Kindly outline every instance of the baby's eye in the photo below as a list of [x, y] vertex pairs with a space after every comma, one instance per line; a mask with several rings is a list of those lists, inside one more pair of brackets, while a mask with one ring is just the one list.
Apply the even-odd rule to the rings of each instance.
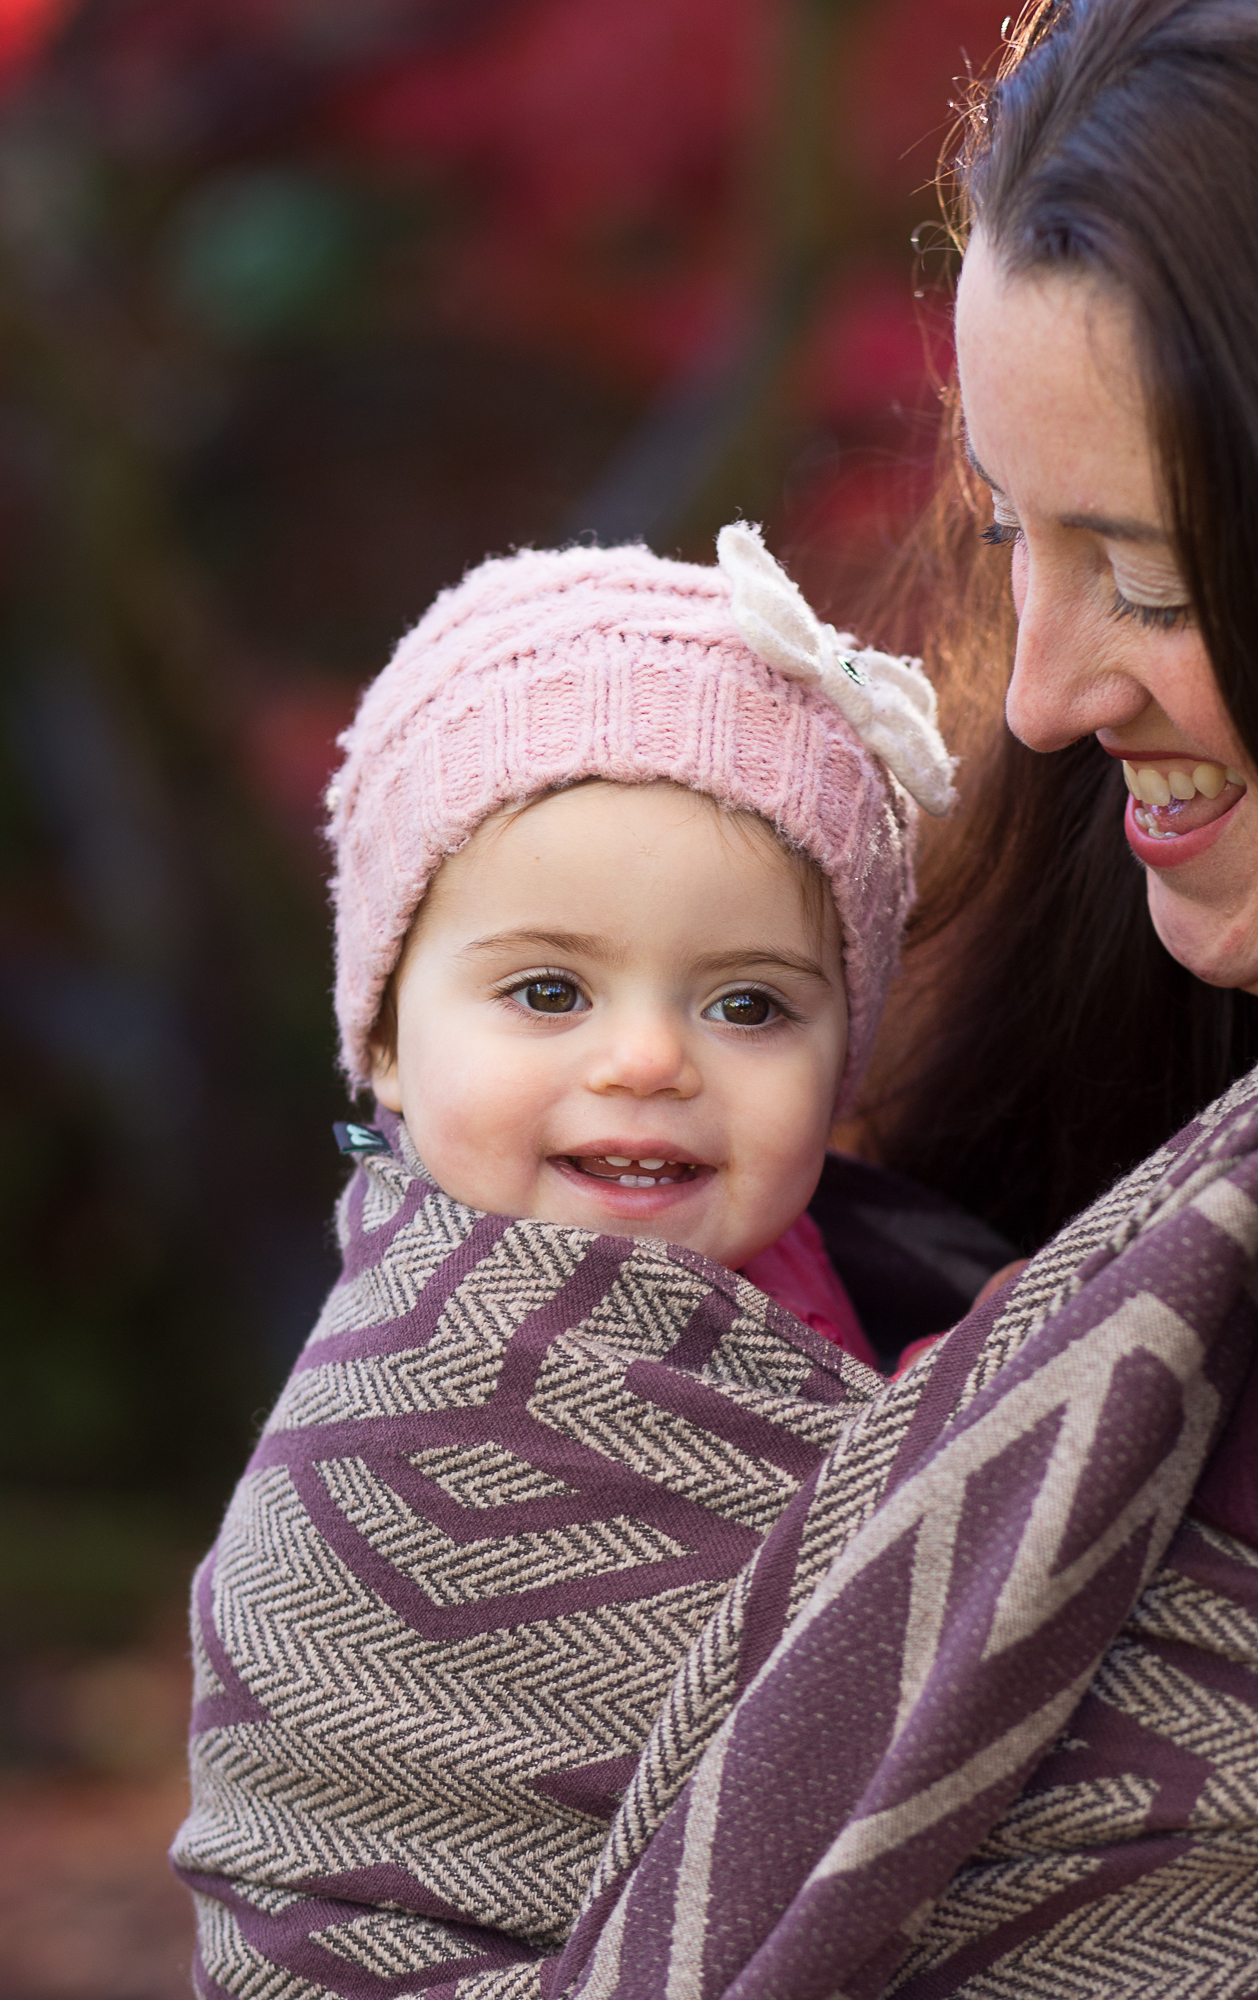
[[740, 1027], [757, 1027], [765, 1024], [779, 1012], [767, 995], [753, 988], [724, 995], [705, 1010], [704, 1018]]
[[530, 981], [511, 990], [510, 997], [530, 1011], [551, 1015], [566, 1014], [577, 1010], [584, 1005], [584, 996], [573, 980], [552, 976], [545, 976]]

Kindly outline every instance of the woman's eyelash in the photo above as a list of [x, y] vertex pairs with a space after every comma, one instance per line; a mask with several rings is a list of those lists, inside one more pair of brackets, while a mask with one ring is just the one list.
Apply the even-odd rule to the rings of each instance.
[[1161, 606], [1141, 604], [1129, 599], [1116, 590], [1111, 614], [1117, 618], [1134, 618], [1143, 628], [1170, 631], [1187, 622], [1192, 608], [1188, 604]]
[[1011, 523], [992, 522], [980, 531], [980, 539], [985, 543], [992, 546], [1007, 546], [1018, 540], [1022, 532], [1020, 527]]

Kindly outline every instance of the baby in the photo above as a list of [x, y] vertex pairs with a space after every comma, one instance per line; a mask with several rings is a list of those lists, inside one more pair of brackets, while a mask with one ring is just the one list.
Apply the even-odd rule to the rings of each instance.
[[718, 572], [662, 561], [639, 549], [532, 554], [485, 565], [437, 603], [366, 697], [332, 793], [343, 1059], [349, 1076], [402, 1118], [417, 1155], [445, 1192], [478, 1209], [683, 1244], [746, 1274], [866, 1362], [874, 1359], [807, 1215], [837, 1108], [851, 1098], [882, 1008], [911, 891], [909, 792], [934, 813], [948, 809], [952, 766], [935, 727], [933, 692], [916, 665], [862, 652], [819, 623], [749, 525], [733, 524], [720, 535]]
[[865, 650], [821, 624], [746, 524], [722, 530], [716, 569], [664, 561], [639, 548], [532, 553], [487, 563], [437, 601], [363, 699], [331, 797], [342, 1058], [352, 1084], [374, 1088], [380, 1125], [342, 1128], [358, 1164], [338, 1211], [345, 1268], [269, 1421], [194, 1590], [193, 1811], [174, 1853], [200, 1900], [202, 1993], [349, 1992], [533, 1993], [514, 1973], [567, 1934], [670, 1678], [709, 1616], [741, 1617], [744, 1565], [864, 1404], [882, 1392], [850, 1306], [806, 1215], [836, 1112], [849, 1103], [879, 1020], [912, 890], [913, 803], [945, 811], [952, 775], [921, 669]]

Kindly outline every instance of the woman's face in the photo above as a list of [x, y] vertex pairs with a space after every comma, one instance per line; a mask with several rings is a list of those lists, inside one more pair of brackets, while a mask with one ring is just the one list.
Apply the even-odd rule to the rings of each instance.
[[1005, 278], [980, 231], [965, 258], [957, 310], [958, 359], [969, 449], [993, 494], [996, 534], [1012, 543], [1012, 589], [1019, 623], [1015, 667], [1005, 706], [1011, 730], [1034, 750], [1057, 750], [1089, 733], [1128, 767], [1127, 839], [1147, 873], [1149, 906], [1158, 934], [1175, 957], [1210, 984], [1258, 990], [1258, 777], [1222, 703], [1176, 562], [1144, 407], [1132, 325], [1121, 293], [1078, 275]]

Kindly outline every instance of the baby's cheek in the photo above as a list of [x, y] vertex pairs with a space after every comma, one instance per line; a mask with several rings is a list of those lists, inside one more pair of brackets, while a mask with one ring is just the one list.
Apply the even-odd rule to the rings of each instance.
[[407, 1118], [417, 1150], [439, 1185], [455, 1199], [493, 1213], [528, 1213], [531, 1191], [528, 1174], [528, 1153], [512, 1091], [485, 1078], [475, 1063], [463, 1063], [433, 1073], [416, 1093], [414, 1115]]

